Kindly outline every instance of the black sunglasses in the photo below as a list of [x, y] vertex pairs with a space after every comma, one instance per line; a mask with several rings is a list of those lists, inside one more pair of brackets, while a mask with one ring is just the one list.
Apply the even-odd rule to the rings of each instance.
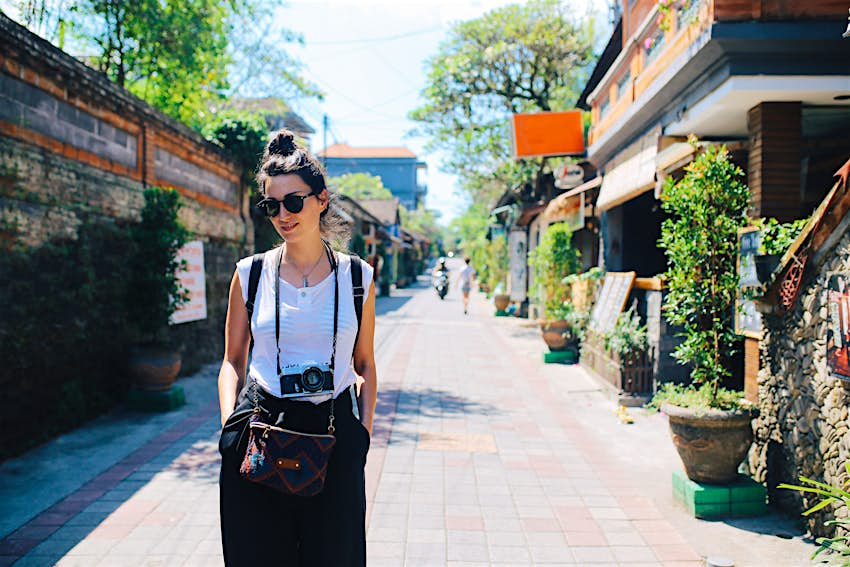
[[290, 213], [296, 214], [301, 212], [303, 208], [305, 199], [316, 195], [312, 193], [307, 195], [288, 194], [281, 200], [274, 199], [268, 197], [260, 201], [257, 205], [266, 216], [272, 218], [278, 216], [281, 204]]

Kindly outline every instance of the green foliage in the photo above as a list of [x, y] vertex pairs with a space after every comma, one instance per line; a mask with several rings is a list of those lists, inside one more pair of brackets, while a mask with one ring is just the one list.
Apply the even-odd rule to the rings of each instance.
[[691, 384], [683, 384], [663, 383], [656, 392], [651, 401], [646, 407], [651, 410], [658, 410], [663, 403], [694, 409], [698, 415], [710, 409], [741, 410], [752, 408], [751, 403], [746, 400], [741, 392], [735, 391], [720, 387], [715, 390], [711, 383], [705, 383], [696, 388]]
[[438, 222], [441, 215], [439, 211], [431, 209], [426, 209], [421, 202], [416, 210], [409, 210], [402, 206], [400, 208], [401, 223], [403, 227], [427, 237], [432, 242], [446, 239], [446, 231]]
[[507, 242], [507, 237], [502, 235], [492, 236], [486, 247], [486, 256], [483, 263], [486, 267], [487, 280], [486, 281], [490, 288], [495, 290], [500, 284], [504, 291], [509, 269], [509, 252]]
[[809, 217], [786, 223], [780, 223], [774, 218], [758, 218], [752, 223], [761, 230], [758, 254], [784, 254], [802, 231], [809, 220]]
[[[810, 494], [819, 497], [818, 501], [803, 512], [803, 516], [809, 516], [834, 504], [841, 503], [846, 507], [850, 506], [850, 479], [846, 480], [839, 488], [800, 475], [799, 480], [805, 485], [793, 485], [784, 483], [778, 484], [778, 488], [794, 490], [804, 495]], [[820, 537], [815, 541], [821, 546], [812, 554], [812, 559], [825, 552], [827, 559], [833, 559], [840, 560], [841, 567], [850, 567], [850, 537], [845, 535], [838, 535], [832, 538]], [[850, 526], [850, 518], [840, 518], [827, 521], [826, 525], [843, 527], [846, 533]], [[850, 476], [850, 462], [846, 462], [844, 466], [847, 475]]]
[[565, 321], [569, 327], [568, 335], [578, 340], [583, 340], [586, 332], [590, 314], [587, 311], [576, 309], [573, 303], [569, 301], [556, 305], [554, 303], [548, 311], [547, 321]]
[[121, 0], [80, 0], [73, 2], [20, 2], [16, 6], [20, 21], [64, 49], [67, 29], [69, 51], [88, 54], [84, 59], [115, 82], [172, 117], [201, 131], [229, 97], [301, 96], [322, 97], [318, 88], [303, 77], [301, 64], [286, 53], [281, 45], [302, 41], [300, 36], [281, 27], [274, 15], [274, 5], [257, 0], [139, 0], [132, 2]]
[[511, 113], [572, 109], [584, 84], [588, 65], [592, 62], [593, 21], [580, 22], [567, 5], [555, 0], [534, 0], [523, 5], [510, 5], [491, 11], [479, 18], [454, 24], [438, 52], [426, 62], [428, 73], [427, 83], [421, 94], [424, 103], [409, 114], [419, 125], [416, 133], [430, 138], [428, 150], [440, 150], [447, 158], [443, 165], [446, 170], [459, 176], [462, 188], [474, 202], [497, 187], [497, 192], [528, 183], [536, 185], [547, 172], [543, 159], [513, 160], [509, 146]]
[[659, 245], [668, 257], [668, 269], [665, 275], [669, 293], [665, 300], [664, 315], [671, 324], [684, 326], [684, 340], [673, 355], [680, 363], [692, 365], [691, 379], [696, 384], [710, 384], [710, 391], [717, 392], [721, 379], [731, 374], [727, 366], [736, 337], [731, 323], [738, 282], [736, 270], [738, 230], [747, 224], [748, 188], [741, 180], [743, 172], [730, 161], [725, 147], [710, 146], [686, 167], [687, 174], [676, 184], [669, 178], [664, 188], [662, 207], [670, 216], [663, 224]]
[[329, 178], [328, 183], [329, 187], [338, 193], [356, 200], [381, 199], [393, 199], [393, 194], [383, 184], [382, 179], [378, 176], [374, 176], [367, 173], [349, 173], [338, 176]]
[[620, 314], [613, 329], [601, 337], [606, 351], [618, 353], [621, 358], [630, 359], [638, 356], [648, 350], [648, 344], [647, 329], [645, 325], [641, 325], [641, 320], [636, 308], [636, 301], [628, 310]]
[[362, 258], [365, 257], [366, 248], [365, 244], [365, 240], [362, 234], [357, 232], [352, 235], [351, 241], [350, 239], [349, 244], [349, 250], [354, 253], [358, 255]]
[[[0, 356], [4, 361], [0, 375], [0, 385], [11, 401], [0, 415], [0, 460], [10, 457], [80, 424], [110, 407], [130, 386], [120, 369], [123, 356], [131, 340], [132, 322], [126, 306], [130, 273], [135, 257], [135, 245], [126, 228], [120, 225], [86, 221], [78, 229], [77, 238], [50, 241], [34, 249], [19, 247], [4, 250], [0, 257], [0, 303], [4, 306], [0, 326]], [[21, 423], [41, 415], [48, 416], [35, 428], [29, 428], [26, 435], [21, 435]]]
[[582, 281], [588, 280], [593, 281], [598, 281], [605, 277], [605, 272], [602, 268], [595, 266], [584, 272], [572, 274], [563, 278], [562, 283], [569, 285]]
[[260, 158], [267, 142], [268, 130], [265, 120], [260, 114], [243, 112], [225, 112], [219, 114], [204, 127], [203, 133], [207, 139], [223, 148], [238, 162], [242, 169], [241, 181], [243, 185], [249, 188], [253, 194], [257, 194], [257, 187], [253, 181]]
[[144, 342], [154, 342], [161, 340], [169, 319], [176, 309], [188, 300], [188, 291], [178, 282], [178, 273], [183, 267], [176, 257], [178, 250], [188, 241], [190, 234], [179, 219], [180, 197], [176, 189], [153, 187], [144, 190], [145, 203], [141, 215], [141, 222], [132, 227], [131, 234], [137, 251], [132, 258], [132, 269], [127, 303], [131, 317]]
[[580, 252], [571, 246], [572, 232], [565, 223], [557, 223], [549, 226], [540, 241], [539, 245], [530, 252], [529, 259], [540, 294], [538, 299], [544, 307], [544, 317], [548, 319], [555, 318], [551, 315], [557, 312], [570, 298], [570, 287], [561, 283], [564, 278], [578, 272], [580, 268]]

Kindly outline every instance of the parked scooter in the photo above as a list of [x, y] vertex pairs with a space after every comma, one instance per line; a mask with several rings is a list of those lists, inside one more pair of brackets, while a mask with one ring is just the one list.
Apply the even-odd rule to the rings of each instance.
[[443, 300], [448, 293], [449, 285], [449, 273], [446, 264], [445, 258], [440, 258], [432, 273], [432, 283], [440, 299]]

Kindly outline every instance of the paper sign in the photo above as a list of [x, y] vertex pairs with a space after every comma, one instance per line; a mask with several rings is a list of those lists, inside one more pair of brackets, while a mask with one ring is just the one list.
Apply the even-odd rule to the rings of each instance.
[[171, 317], [169, 323], [176, 324], [207, 319], [206, 284], [204, 264], [203, 241], [194, 241], [188, 243], [178, 251], [177, 261], [186, 260], [185, 269], [177, 273], [180, 285], [188, 290], [189, 296], [189, 301], [181, 306]]

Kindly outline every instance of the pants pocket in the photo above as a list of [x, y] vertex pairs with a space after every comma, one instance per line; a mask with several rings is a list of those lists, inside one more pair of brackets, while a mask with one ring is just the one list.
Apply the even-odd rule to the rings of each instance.
[[240, 446], [244, 454], [245, 447], [247, 443], [247, 431], [249, 422], [253, 412], [253, 408], [249, 407], [247, 408], [237, 408], [226, 421], [222, 429], [219, 442], [219, 451], [223, 457], [236, 457], [240, 456]]

